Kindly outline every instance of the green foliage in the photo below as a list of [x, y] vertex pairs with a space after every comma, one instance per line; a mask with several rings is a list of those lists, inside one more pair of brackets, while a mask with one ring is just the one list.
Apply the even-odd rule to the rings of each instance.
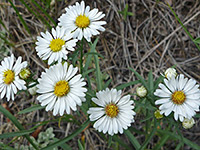
[[122, 14], [124, 20], [128, 19], [127, 18], [127, 16], [133, 16], [133, 13], [128, 11], [128, 4], [126, 4], [124, 10], [122, 11], [117, 11], [121, 14]]
[[[45, 132], [40, 132], [38, 136], [37, 141], [34, 137], [30, 137], [34, 143], [39, 149], [43, 148], [54, 142], [55, 142], [56, 138], [55, 139], [55, 134], [53, 132], [53, 128], [51, 127], [49, 128], [47, 128]], [[35, 150], [33, 146], [31, 145], [23, 145], [16, 143], [15, 144], [15, 149], [24, 150]], [[58, 147], [55, 147], [51, 150], [58, 150]]]

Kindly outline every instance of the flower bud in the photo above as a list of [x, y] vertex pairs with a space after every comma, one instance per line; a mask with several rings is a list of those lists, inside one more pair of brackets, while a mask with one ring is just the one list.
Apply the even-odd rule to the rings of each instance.
[[176, 69], [172, 68], [168, 68], [165, 72], [164, 74], [167, 79], [169, 79], [173, 76], [176, 77], [177, 76]]
[[37, 83], [33, 82], [28, 86], [30, 86], [34, 85], [36, 86], [34, 86], [28, 89], [28, 91], [32, 96], [36, 95], [37, 88], [36, 85], [35, 85]]
[[136, 92], [136, 94], [140, 97], [145, 97], [147, 94], [147, 89], [143, 86], [139, 87], [137, 87]]
[[192, 128], [195, 123], [194, 119], [192, 117], [191, 119], [185, 118], [183, 122], [182, 123], [183, 128], [188, 129]]
[[155, 115], [156, 119], [160, 119], [164, 117], [162, 116], [164, 115], [160, 114], [160, 110], [156, 110], [154, 113], [154, 117]]
[[30, 69], [26, 68], [25, 68], [21, 69], [21, 70], [19, 74], [20, 78], [24, 79], [24, 80], [30, 77], [31, 73]]

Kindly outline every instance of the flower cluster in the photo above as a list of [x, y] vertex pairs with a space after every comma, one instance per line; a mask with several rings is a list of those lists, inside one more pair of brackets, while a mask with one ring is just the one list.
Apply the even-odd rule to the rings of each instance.
[[[81, 106], [84, 101], [91, 101], [85, 98], [88, 91], [86, 83], [82, 75], [78, 73], [79, 68], [72, 65], [68, 59], [68, 53], [75, 51], [76, 45], [80, 40], [84, 39], [88, 42], [90, 42], [92, 37], [105, 30], [104, 26], [106, 22], [100, 20], [106, 15], [96, 9], [97, 8], [90, 10], [89, 6], [85, 6], [84, 0], [82, 2], [66, 8], [66, 12], [60, 16], [58, 25], [56, 28], [52, 28], [51, 32], [41, 32], [41, 36], [37, 37], [36, 47], [35, 47], [37, 54], [42, 60], [46, 60], [49, 66], [41, 73], [41, 77], [32, 82], [26, 82], [31, 75], [31, 71], [27, 67], [27, 61], [22, 62], [22, 57], [20, 57], [16, 60], [13, 54], [9, 57], [4, 58], [0, 66], [0, 90], [1, 98], [6, 97], [8, 102], [10, 99], [14, 100], [14, 96], [18, 90], [26, 90], [28, 86], [28, 92], [32, 95], [38, 94], [36, 99], [44, 106], [46, 111], [52, 111], [54, 116], [58, 115], [62, 116], [78, 110], [78, 106]], [[168, 68], [163, 75], [165, 78], [163, 83], [157, 84], [160, 87], [154, 91], [146, 86], [141, 86], [136, 89], [136, 94], [145, 101], [150, 95], [148, 92], [152, 92], [151, 95], [155, 98], [156, 96], [160, 98], [152, 103], [157, 110], [154, 113], [156, 119], [162, 119], [163, 115], [167, 116], [173, 112], [175, 121], [180, 120], [185, 129], [191, 128], [195, 122], [193, 118], [197, 111], [199, 111], [200, 101], [200, 93], [199, 86], [194, 79], [185, 78], [183, 74], [177, 75], [175, 68]], [[107, 133], [112, 136], [118, 133], [122, 134], [124, 130], [131, 126], [131, 123], [135, 122], [134, 117], [136, 114], [134, 110], [135, 105], [130, 95], [122, 95], [122, 91], [114, 88], [107, 89], [98, 91], [91, 99], [93, 107], [88, 108], [88, 114], [90, 121], [94, 121], [93, 127], [100, 132]], [[154, 105], [160, 105], [158, 108]]]

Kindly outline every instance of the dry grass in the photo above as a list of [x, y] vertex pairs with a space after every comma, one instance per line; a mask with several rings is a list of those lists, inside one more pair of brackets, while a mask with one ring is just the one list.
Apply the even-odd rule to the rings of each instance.
[[[116, 86], [128, 82], [136, 80], [135, 76], [128, 68], [130, 67], [135, 69], [145, 78], [151, 69], [156, 79], [166, 68], [176, 65], [177, 73], [182, 73], [188, 77], [194, 78], [200, 83], [200, 58], [199, 51], [177, 21], [168, 7], [164, 3], [151, 0], [107, 0], [103, 1], [99, 0], [87, 0], [86, 4], [91, 6], [91, 8], [97, 7], [106, 14], [105, 20], [107, 20], [106, 31], [101, 34], [97, 47], [97, 51], [105, 57], [100, 63], [102, 71], [109, 76], [112, 80], [110, 87]], [[14, 10], [7, 1], [0, 1], [0, 18], [4, 23], [9, 32], [5, 31], [4, 27], [0, 25], [0, 30], [6, 33], [6, 37], [14, 46], [4, 45], [6, 50], [12, 52], [17, 56], [22, 55], [23, 59], [28, 61], [32, 70], [35, 74], [35, 77], [39, 76], [45, 65], [36, 54], [34, 47], [36, 38], [40, 33], [48, 29], [46, 25], [27, 10], [18, 0], [12, 1], [19, 10], [21, 15], [29, 27], [31, 34], [26, 31]], [[177, 0], [173, 2], [173, 8], [181, 20], [195, 39], [200, 36], [200, 0]], [[7, 103], [7, 106], [23, 125], [31, 124], [25, 128], [32, 127], [31, 123], [43, 121], [49, 119], [54, 119], [51, 112], [38, 111], [24, 115], [17, 115], [18, 111], [28, 107], [33, 103], [38, 103], [35, 97], [28, 97], [24, 94], [16, 97], [16, 101]], [[86, 149], [109, 149], [106, 141], [93, 129], [85, 130]], [[43, 130], [48, 126], [53, 126], [57, 137], [62, 138], [73, 132], [77, 127], [69, 122], [63, 122], [59, 128], [57, 122], [53, 122], [43, 126]], [[57, 18], [64, 12], [64, 8], [76, 2], [76, 0], [68, 1], [56, 1], [51, 5], [51, 9], [47, 10], [51, 17], [57, 22]], [[199, 120], [196, 120], [196, 125], [190, 130], [183, 130], [184, 135], [191, 140], [199, 145], [200, 135]], [[11, 122], [6, 121], [5, 117], [1, 113], [0, 118], [0, 133], [16, 131]], [[128, 4], [130, 13], [131, 11], [135, 15], [127, 17], [125, 21], [122, 15], [117, 12], [124, 10], [125, 4]], [[77, 138], [68, 144], [77, 150]], [[125, 89], [125, 92], [129, 92], [134, 93], [136, 86]], [[133, 126], [142, 130], [141, 124], [138, 120]], [[175, 144], [168, 142], [165, 148], [174, 148]], [[136, 134], [137, 139], [142, 143], [145, 138]], [[37, 9], [34, 4], [29, 3], [29, 7]], [[78, 118], [75, 118], [80, 122], [85, 121]], [[138, 115], [135, 120], [142, 119]], [[8, 143], [7, 139], [4, 139], [3, 142]], [[1, 100], [2, 105], [6, 100]], [[24, 142], [21, 138], [18, 142]], [[154, 139], [149, 146], [153, 145]], [[39, 2], [44, 9], [42, 2]], [[2, 55], [7, 55], [7, 53], [2, 53]], [[124, 138], [128, 145], [128, 140]], [[184, 149], [190, 149], [185, 146]], [[81, 139], [81, 135], [77, 137]]]

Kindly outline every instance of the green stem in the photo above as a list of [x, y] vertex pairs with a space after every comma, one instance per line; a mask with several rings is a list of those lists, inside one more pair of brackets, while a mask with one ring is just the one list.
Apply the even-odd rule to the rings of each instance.
[[80, 48], [80, 61], [79, 59], [80, 65], [80, 72], [82, 75], [83, 69], [83, 50], [84, 38], [82, 38]]
[[196, 46], [200, 52], [200, 46], [196, 43], [194, 41], [194, 39], [190, 33], [186, 28], [178, 17], [175, 12], [169, 4], [167, 3], [168, 6], [171, 10], [175, 17], [178, 21], [184, 30], [193, 42]]

